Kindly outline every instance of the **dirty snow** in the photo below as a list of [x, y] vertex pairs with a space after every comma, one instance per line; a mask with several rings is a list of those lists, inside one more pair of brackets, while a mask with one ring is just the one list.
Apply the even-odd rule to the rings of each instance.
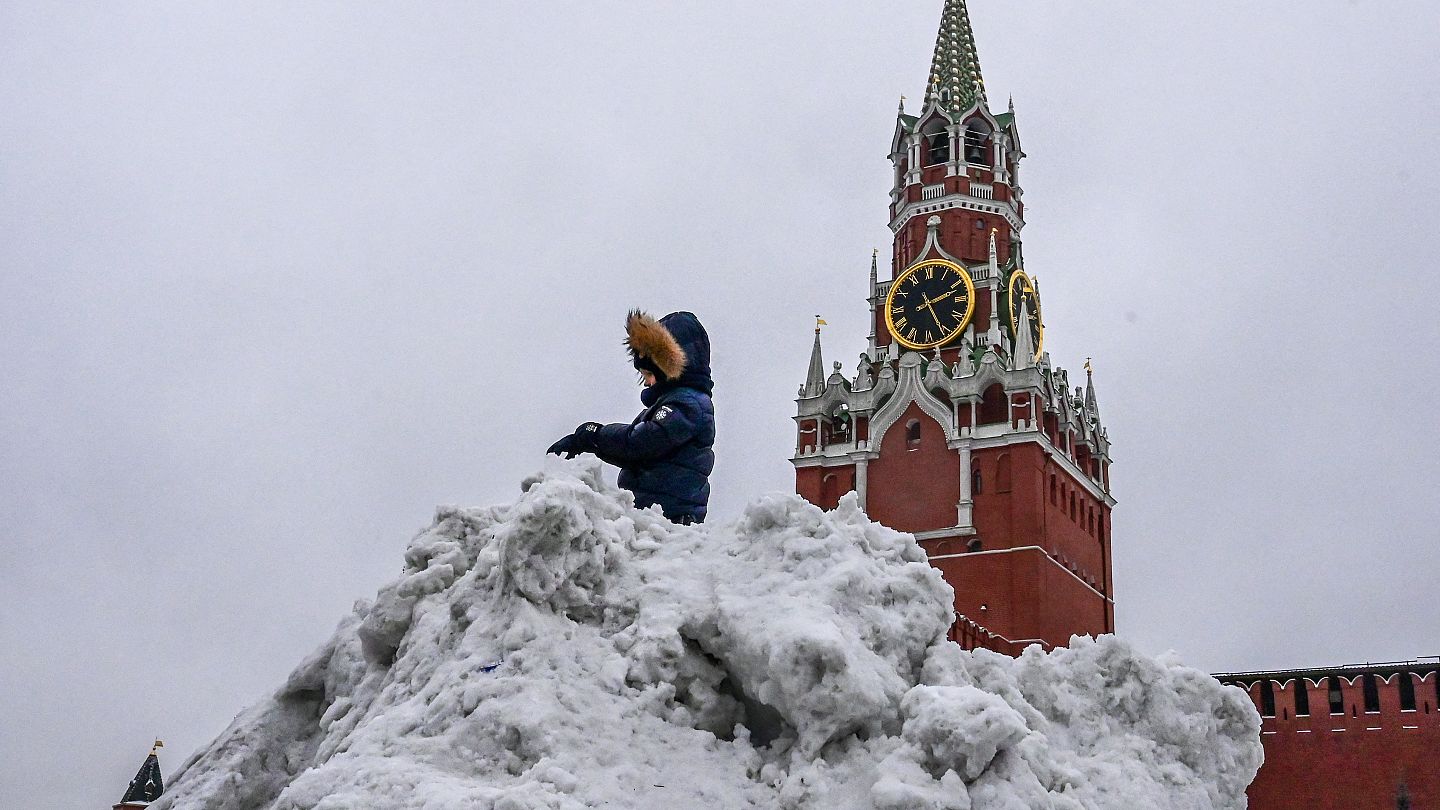
[[1076, 639], [1070, 648], [1012, 659], [984, 651], [966, 652], [945, 640], [953, 595], [912, 538], [869, 522], [851, 499], [828, 514], [791, 495], [763, 495], [733, 525], [681, 527], [633, 506], [629, 495], [603, 481], [597, 463], [554, 462], [513, 504], [481, 509], [443, 508], [405, 552], [405, 573], [343, 619], [331, 640], [294, 670], [288, 681], [183, 765], [155, 810], [337, 810], [344, 808], [508, 810], [813, 808], [831, 810], [1027, 810], [1035, 808], [1244, 808], [1244, 790], [1260, 765], [1259, 719], [1245, 694], [1171, 661], [1144, 657], [1117, 638]]

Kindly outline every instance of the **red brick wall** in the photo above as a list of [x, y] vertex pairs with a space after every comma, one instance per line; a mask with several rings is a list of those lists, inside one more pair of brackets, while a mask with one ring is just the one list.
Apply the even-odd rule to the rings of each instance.
[[1065, 646], [1073, 634], [1099, 635], [1106, 632], [1106, 611], [1102, 599], [1036, 548], [996, 553], [982, 553], [940, 558], [932, 561], [955, 590], [956, 613], [969, 617], [989, 630], [1013, 641], [1040, 639], [1051, 646]]
[[[870, 462], [868, 470], [867, 512], [873, 520], [900, 531], [921, 532], [955, 526], [960, 495], [960, 464], [958, 452], [947, 448], [943, 428], [912, 402], [903, 415], [886, 433], [879, 449], [880, 457]], [[921, 432], [920, 446], [913, 450], [907, 447], [906, 426], [912, 419], [919, 420]]]
[[[1387, 682], [1377, 678], [1380, 711], [1365, 713], [1361, 679], [1342, 679], [1343, 714], [1330, 715], [1327, 681], [1309, 685], [1309, 716], [1295, 716], [1295, 680], [1273, 684], [1276, 716], [1264, 718], [1261, 729], [1266, 761], [1247, 793], [1251, 810], [1395, 810], [1397, 786], [1404, 781], [1413, 810], [1440, 808], [1440, 708], [1437, 704], [1436, 674], [1432, 672], [1422, 680], [1409, 673], [1394, 673]], [[1416, 710], [1401, 711], [1398, 684], [1399, 677], [1414, 677]], [[1248, 689], [1258, 709], [1261, 705], [1261, 684], [1257, 682]]]

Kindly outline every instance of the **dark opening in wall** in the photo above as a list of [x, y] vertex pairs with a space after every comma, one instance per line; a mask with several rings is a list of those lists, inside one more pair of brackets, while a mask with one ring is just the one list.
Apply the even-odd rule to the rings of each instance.
[[991, 151], [992, 133], [989, 126], [984, 120], [976, 119], [968, 123], [965, 133], [964, 140], [965, 159], [967, 163], [989, 166], [991, 163]]
[[1376, 678], [1373, 674], [1367, 674], [1362, 677], [1362, 690], [1364, 707], [1365, 713], [1378, 713], [1380, 709], [1377, 683]]
[[988, 387], [983, 394], [980, 404], [978, 416], [978, 423], [982, 425], [1000, 423], [1009, 421], [1009, 398], [1002, 385], [996, 383]]
[[1397, 674], [1399, 699], [1401, 709], [1407, 711], [1414, 711], [1416, 708], [1416, 702], [1413, 678], [1411, 674], [1407, 672]]
[[1327, 677], [1329, 710], [1332, 715], [1344, 714], [1344, 707], [1343, 693], [1339, 678], [1335, 676]]
[[1049, 480], [1049, 493], [1050, 503], [1055, 506], [1058, 502], [1057, 481], [1055, 474], [1051, 474]]
[[1269, 680], [1261, 681], [1260, 698], [1261, 696], [1261, 713], [1262, 717], [1275, 717], [1275, 697], [1274, 693], [1273, 682]]
[[1308, 688], [1308, 682], [1303, 678], [1299, 678], [1295, 685], [1295, 695], [1294, 699], [1295, 705], [1295, 713], [1297, 717], [1310, 715]]
[[919, 448], [921, 441], [921, 426], [919, 420], [911, 419], [906, 426], [906, 439], [907, 449], [914, 450]]
[[981, 494], [983, 490], [983, 477], [980, 469], [977, 467], [972, 471], [971, 484], [971, 488], [972, 496]]
[[944, 164], [950, 160], [950, 136], [943, 121], [936, 119], [927, 126], [924, 133], [924, 146], [925, 154], [924, 165], [929, 166]]

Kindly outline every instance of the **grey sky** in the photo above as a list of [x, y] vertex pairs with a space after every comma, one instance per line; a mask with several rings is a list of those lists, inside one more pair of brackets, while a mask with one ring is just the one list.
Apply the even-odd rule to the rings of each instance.
[[[721, 435], [712, 513], [726, 520], [759, 491], [791, 488], [793, 394], [804, 376], [813, 313], [827, 317], [826, 354], [852, 369], [866, 335], [864, 297], [871, 248], [886, 249], [887, 153], [898, 95], [920, 99], [942, 3], [455, 2], [357, 3], [31, 2], [0, 3], [0, 650], [0, 807], [109, 807], [159, 735], [166, 772], [284, 677], [350, 607], [398, 571], [402, 547], [438, 504], [508, 501], [551, 441], [585, 419], [628, 420], [638, 405], [620, 340], [625, 309], [694, 309], [713, 334]], [[1123, 636], [1215, 672], [1440, 655], [1433, 591], [1440, 566], [1434, 515], [1440, 451], [1430, 409], [1440, 391], [1436, 226], [1440, 161], [1440, 19], [1431, 0], [1177, 3], [973, 0], [971, 11], [992, 104], [1013, 93], [1026, 152], [1027, 268], [1041, 279], [1052, 358], [1075, 371], [1091, 355], [1114, 448], [1116, 617]]]

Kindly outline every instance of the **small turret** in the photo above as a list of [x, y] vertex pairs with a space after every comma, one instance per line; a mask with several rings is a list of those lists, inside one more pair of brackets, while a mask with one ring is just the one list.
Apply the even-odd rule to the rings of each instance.
[[1020, 308], [1016, 323], [1012, 362], [1015, 370], [1034, 368], [1036, 349], [1030, 325], [1031, 315], [1028, 304], [1024, 296], [1018, 296], [1020, 300]]
[[1088, 357], [1084, 366], [1087, 376], [1087, 381], [1085, 391], [1084, 400], [1086, 409], [1091, 416], [1097, 420], [1099, 419], [1098, 403], [1093, 378], [1093, 369], [1090, 358]]
[[816, 320], [815, 335], [806, 381], [800, 390], [799, 394], [801, 398], [809, 398], [818, 396], [824, 393], [826, 386], [826, 378], [820, 337], [821, 327], [825, 322], [817, 316]]
[[989, 277], [995, 282], [990, 290], [991, 294], [989, 323], [987, 331], [990, 346], [998, 350], [1001, 344], [1001, 333], [999, 314], [999, 288], [1001, 283], [996, 238], [997, 230], [992, 228], [989, 235], [988, 255], [989, 267]]
[[158, 800], [164, 791], [164, 787], [158, 757], [158, 748], [163, 747], [163, 741], [156, 740], [151, 751], [127, 789], [119, 804], [114, 805], [113, 810], [129, 810], [146, 807], [150, 803]]

